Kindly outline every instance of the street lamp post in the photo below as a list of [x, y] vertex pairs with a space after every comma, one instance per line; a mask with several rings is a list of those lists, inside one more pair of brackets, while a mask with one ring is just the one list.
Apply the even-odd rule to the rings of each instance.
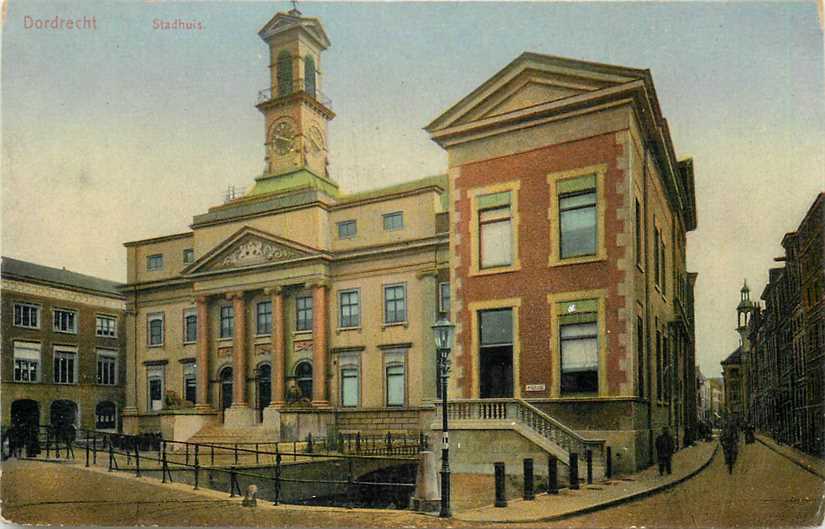
[[439, 379], [442, 401], [442, 459], [441, 482], [441, 504], [439, 516], [445, 518], [451, 516], [450, 509], [450, 479], [449, 456], [449, 435], [448, 428], [447, 391], [449, 372], [449, 354], [452, 347], [454, 335], [454, 325], [447, 319], [442, 316], [433, 326], [436, 349], [438, 355]]

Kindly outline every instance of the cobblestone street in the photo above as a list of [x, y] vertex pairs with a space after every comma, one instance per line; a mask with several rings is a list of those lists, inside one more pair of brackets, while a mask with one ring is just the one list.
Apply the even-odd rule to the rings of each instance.
[[[454, 527], [486, 526], [400, 511], [284, 506], [272, 507], [262, 501], [257, 509], [242, 508], [238, 498], [230, 500], [225, 493], [204, 490], [194, 492], [186, 485], [162, 485], [151, 479], [139, 479], [123, 474], [109, 474], [102, 469], [87, 470], [75, 465], [11, 460], [4, 465], [2, 480], [3, 518], [19, 523], [125, 526], [137, 525], [190, 526], [196, 525], [268, 527]], [[821, 525], [823, 519], [822, 498], [825, 491], [822, 480], [758, 443], [743, 446], [733, 475], [728, 475], [722, 457], [716, 457], [710, 466], [697, 476], [674, 488], [647, 498], [605, 510], [553, 522], [531, 522], [518, 525], [526, 527], [750, 527], [792, 527]]]

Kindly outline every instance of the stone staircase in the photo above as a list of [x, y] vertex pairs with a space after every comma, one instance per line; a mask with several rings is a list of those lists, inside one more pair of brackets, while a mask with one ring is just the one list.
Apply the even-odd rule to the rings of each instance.
[[[578, 453], [580, 478], [586, 478], [586, 455], [589, 450], [592, 455], [594, 479], [603, 479], [605, 472], [605, 441], [601, 439], [592, 439], [586, 438], [532, 405], [520, 399], [461, 399], [448, 402], [449, 430], [473, 430], [490, 432], [504, 430], [515, 432], [545, 452], [558, 458], [560, 467], [567, 468], [571, 453]], [[440, 429], [441, 411], [439, 407], [436, 421], [433, 423], [434, 429]]]

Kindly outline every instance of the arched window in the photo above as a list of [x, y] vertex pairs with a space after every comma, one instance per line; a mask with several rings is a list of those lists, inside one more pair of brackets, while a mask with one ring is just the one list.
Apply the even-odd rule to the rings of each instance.
[[313, 57], [309, 55], [307, 55], [304, 60], [304, 91], [310, 96], [314, 98], [316, 95], [316, 74], [315, 63]]
[[115, 429], [117, 426], [117, 420], [116, 407], [114, 403], [110, 401], [103, 401], [96, 404], [95, 417], [95, 429]]
[[301, 397], [311, 399], [312, 395], [313, 380], [312, 379], [313, 371], [312, 364], [308, 361], [301, 361], [295, 368], [295, 376], [297, 385], [301, 392]]
[[278, 96], [284, 96], [292, 93], [293, 86], [292, 63], [292, 58], [289, 52], [285, 51], [281, 51], [277, 59], [277, 85]]

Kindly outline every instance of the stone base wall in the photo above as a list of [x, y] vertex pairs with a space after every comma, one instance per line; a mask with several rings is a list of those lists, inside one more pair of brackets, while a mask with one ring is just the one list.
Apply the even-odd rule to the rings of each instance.
[[384, 435], [388, 432], [397, 433], [417, 433], [421, 431], [427, 432], [435, 414], [433, 408], [407, 408], [403, 409], [379, 408], [372, 409], [336, 410], [335, 415], [337, 431], [343, 433], [358, 432], [371, 435]]

